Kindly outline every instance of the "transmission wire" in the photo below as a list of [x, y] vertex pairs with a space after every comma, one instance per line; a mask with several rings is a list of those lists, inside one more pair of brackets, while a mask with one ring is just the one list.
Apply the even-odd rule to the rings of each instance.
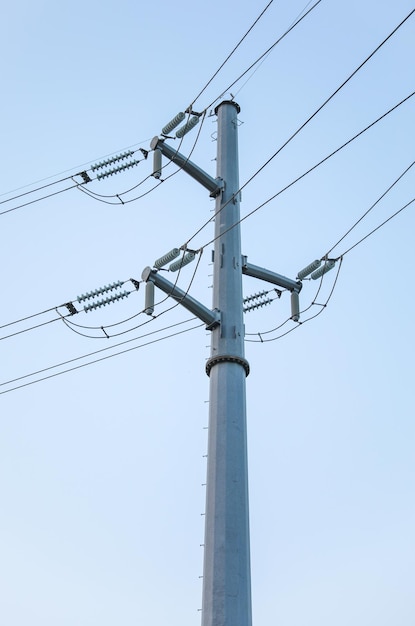
[[333, 250], [343, 241], [362, 220], [370, 213], [373, 209], [393, 188], [408, 172], [412, 168], [415, 163], [415, 161], [413, 161], [398, 177], [379, 197], [359, 219], [349, 228], [346, 232], [328, 251], [323, 257], [328, 257]]
[[[4, 391], [0, 391], [0, 395], [8, 393], [57, 376], [106, 360], [116, 356], [130, 352], [136, 349], [145, 347], [152, 344], [180, 335], [205, 325], [202, 323], [192, 327], [148, 342], [144, 344], [123, 350], [113, 354], [64, 370], [41, 378], [34, 381], [31, 381]], [[23, 376], [13, 380], [0, 383], [0, 386], [2, 386], [41, 373], [83, 358], [86, 358], [103, 350], [114, 348], [117, 346], [112, 346], [95, 352], [58, 364]], [[138, 338], [127, 340], [132, 341], [139, 339]], [[192, 320], [186, 320], [187, 322]]]
[[[313, 301], [310, 306], [300, 313], [303, 313], [308, 310], [313, 306], [319, 306], [321, 307], [317, 313], [304, 320], [285, 332], [275, 337], [268, 339], [262, 339], [262, 335], [274, 332], [286, 324], [291, 318], [289, 318], [279, 326], [272, 330], [259, 333], [247, 333], [247, 335], [258, 335], [260, 340], [249, 339], [245, 339], [246, 342], [251, 343], [269, 343], [280, 339], [297, 330], [306, 323], [316, 318], [326, 309], [329, 302], [330, 301], [337, 283], [342, 263], [342, 259], [340, 259], [340, 263], [336, 275], [335, 279], [330, 292], [324, 304], [319, 304]], [[321, 287], [322, 281], [321, 282], [318, 291], [319, 292]]]
[[409, 18], [414, 12], [415, 12], [414, 8], [403, 21], [398, 25], [393, 30], [368, 56], [341, 84], [306, 120], [271, 156], [251, 177], [240, 189], [239, 192], [243, 189], [279, 154], [318, 114], [340, 91], [357, 73], [382, 47], [397, 31]]
[[[378, 118], [340, 146], [292, 181], [288, 184], [245, 215], [238, 222], [228, 227], [222, 235], [234, 228], [282, 194], [340, 151], [375, 125], [415, 95], [414, 91]], [[210, 218], [187, 240], [185, 245], [187, 245], [211, 222], [215, 219], [216, 215], [220, 213], [233, 200], [233, 196], [221, 207], [218, 213]], [[250, 183], [256, 175], [255, 173], [247, 182], [243, 184], [240, 188], [234, 195], [235, 196]], [[202, 246], [203, 249], [212, 243], [219, 237], [214, 237]], [[260, 169], [263, 169], [263, 165]]]
[[235, 52], [262, 17], [270, 6], [274, 0], [270, 0], [270, 1], [263, 10], [237, 44], [222, 63], [195, 98], [193, 100], [189, 108], [190, 110], [193, 105], [199, 98], [204, 92]]
[[377, 231], [398, 215], [402, 212], [409, 206], [415, 202], [415, 197], [412, 199], [385, 220], [366, 235], [342, 253], [341, 257], [337, 257], [339, 258], [343, 257], [371, 236]]

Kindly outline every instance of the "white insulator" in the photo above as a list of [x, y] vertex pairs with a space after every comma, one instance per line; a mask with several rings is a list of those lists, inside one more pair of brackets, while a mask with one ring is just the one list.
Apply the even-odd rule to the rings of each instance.
[[196, 254], [192, 252], [188, 252], [181, 258], [177, 261], [173, 263], [169, 266], [169, 270], [173, 272], [177, 271], [194, 260]]
[[291, 295], [291, 318], [294, 322], [298, 322], [300, 317], [299, 296], [298, 292], [292, 290]]
[[177, 248], [173, 248], [172, 250], [167, 253], [163, 256], [159, 258], [154, 262], [154, 266], [158, 269], [173, 261], [173, 260], [179, 256], [180, 252], [181, 251]]
[[321, 261], [319, 260], [315, 260], [299, 272], [298, 271], [297, 279], [302, 280], [314, 271], [318, 269], [321, 265]]
[[246, 303], [253, 300], [265, 297], [266, 296], [268, 292], [265, 290], [262, 291], [247, 297], [243, 299], [243, 303]]
[[323, 266], [322, 266], [311, 274], [311, 278], [315, 280], [319, 278], [332, 269], [335, 265], [335, 261], [333, 260], [329, 260], [325, 262]]
[[176, 136], [177, 138], [181, 138], [191, 130], [197, 125], [199, 121], [199, 117], [197, 116], [193, 116], [181, 127], [176, 131]]
[[162, 170], [162, 155], [161, 150], [156, 148], [153, 153], [153, 172], [152, 174], [154, 178], [159, 179], [160, 179]]
[[165, 126], [164, 126], [162, 130], [162, 134], [167, 135], [175, 128], [177, 127], [180, 122], [182, 122], [185, 117], [185, 113], [184, 112], [180, 112]]
[[274, 301], [270, 298], [268, 298], [264, 300], [256, 303], [254, 303], [243, 308], [243, 312], [247, 312], [270, 304]]
[[150, 281], [149, 280], [146, 284], [145, 291], [145, 307], [144, 312], [148, 315], [152, 315], [154, 311], [154, 283]]

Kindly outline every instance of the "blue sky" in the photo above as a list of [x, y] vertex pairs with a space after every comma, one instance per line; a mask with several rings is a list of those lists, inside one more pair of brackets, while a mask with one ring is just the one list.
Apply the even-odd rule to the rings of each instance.
[[[0, 440], [0, 622], [8, 626], [138, 624], [184, 626], [200, 623], [208, 380], [203, 367], [209, 355], [209, 333], [188, 320], [190, 314], [160, 297], [153, 322], [143, 314], [144, 288], [116, 304], [70, 319], [84, 328], [64, 325], [55, 307], [115, 280], [140, 279], [142, 270], [167, 251], [188, 241], [203, 252], [199, 262], [182, 269], [179, 286], [210, 307], [212, 223], [195, 234], [212, 215], [213, 203], [204, 189], [180, 171], [157, 186], [151, 175], [151, 156], [129, 171], [85, 186], [94, 198], [75, 188], [76, 174], [104, 158], [132, 148], [136, 159], [173, 116], [190, 105], [206, 114], [203, 124], [186, 136], [179, 149], [215, 177], [216, 121], [211, 109], [231, 92], [240, 106], [239, 165], [242, 190], [241, 216], [265, 204], [242, 223], [242, 250], [251, 262], [292, 278], [308, 263], [326, 253], [414, 161], [413, 98], [271, 202], [271, 197], [414, 91], [414, 20], [413, 16], [284, 149], [252, 177], [414, 8], [409, 2], [322, 2], [255, 68], [229, 87], [300, 16], [306, 2], [274, 2], [208, 87], [198, 95], [268, 3], [211, 2], [202, 8], [182, 2], [141, 5], [130, 1], [78, 3], [26, 2], [19, 0], [3, 9], [1, 44], [3, 97], [0, 106], [3, 157], [0, 213], [1, 225], [0, 263], [2, 270]], [[413, 204], [352, 250], [346, 251], [415, 197], [413, 167], [331, 253], [344, 260], [318, 284], [305, 280], [300, 297], [303, 321], [321, 310], [321, 314], [282, 338], [280, 333], [292, 329], [287, 293], [271, 305], [246, 314], [246, 355], [252, 369], [247, 382], [253, 611], [254, 623], [284, 626], [412, 625], [414, 621], [415, 505], [412, 288], [414, 214]], [[105, 348], [109, 350], [27, 378], [21, 377]], [[243, 279], [245, 296], [269, 287], [252, 279]], [[38, 382], [34, 381], [104, 356], [111, 358]], [[17, 209], [22, 204], [74, 185], [72, 189]], [[45, 311], [49, 312], [10, 326], [5, 324]], [[177, 169], [164, 161], [166, 177]], [[102, 325], [114, 338], [102, 338]]]

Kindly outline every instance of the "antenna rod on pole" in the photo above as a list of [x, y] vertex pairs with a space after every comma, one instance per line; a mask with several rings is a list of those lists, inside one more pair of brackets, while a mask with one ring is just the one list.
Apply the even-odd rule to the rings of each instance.
[[244, 356], [244, 338], [240, 226], [237, 121], [240, 106], [232, 101], [223, 101], [215, 110], [218, 120], [217, 177], [224, 180], [224, 187], [216, 198], [213, 303], [213, 308], [220, 312], [221, 324], [212, 330], [211, 355], [205, 367], [210, 379], [210, 403], [205, 527], [202, 614], [202, 626], [252, 626], [250, 563], [246, 412], [246, 396], [245, 379], [249, 372], [249, 365]]

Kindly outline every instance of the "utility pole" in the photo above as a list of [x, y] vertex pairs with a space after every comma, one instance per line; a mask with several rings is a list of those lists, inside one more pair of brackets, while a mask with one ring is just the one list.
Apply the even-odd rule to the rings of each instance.
[[[154, 263], [154, 268], [146, 267], [141, 275], [146, 284], [146, 298], [145, 310], [150, 316], [154, 309], [154, 286], [159, 288], [206, 323], [206, 328], [212, 332], [211, 354], [206, 364], [206, 371], [210, 378], [210, 398], [204, 552], [202, 615], [202, 626], [252, 626], [248, 481], [246, 410], [246, 377], [249, 373], [249, 365], [244, 356], [244, 334], [242, 280], [243, 274], [278, 285], [291, 292], [291, 317], [296, 323], [299, 318], [298, 295], [302, 287], [302, 283], [249, 263], [241, 253], [239, 176], [238, 169], [238, 121], [239, 105], [233, 101], [223, 101], [215, 109], [218, 121], [217, 152], [217, 178], [212, 177], [165, 142], [165, 138], [155, 137], [150, 144], [154, 154], [154, 177], [161, 178], [161, 155], [170, 159], [210, 191], [211, 197], [216, 197], [213, 290], [213, 306], [210, 310], [160, 274], [158, 270], [179, 255], [179, 249], [175, 248]], [[165, 137], [185, 116], [181, 112], [162, 130]], [[192, 253], [188, 253], [169, 267], [174, 272], [192, 259]], [[175, 133], [180, 138], [198, 122], [194, 117]], [[299, 273], [299, 278], [305, 277], [318, 267], [320, 262], [316, 261]], [[311, 276], [316, 278], [330, 268], [326, 266]]]
[[207, 484], [203, 586], [202, 626], [251, 626], [251, 596], [246, 413], [246, 378], [250, 368], [244, 357], [244, 340], [240, 214], [238, 158], [238, 119], [239, 107], [234, 101], [224, 101], [214, 110], [218, 117], [217, 156], [217, 177], [224, 181], [223, 191], [216, 197], [213, 297], [213, 308], [221, 312], [221, 323], [212, 330], [211, 356], [205, 367], [210, 377], [210, 403], [207, 469]]
[[[291, 293], [291, 321], [298, 322], [300, 317], [299, 296], [304, 278], [318, 279], [335, 266], [335, 259], [315, 260], [299, 272], [296, 281], [262, 267], [248, 263], [248, 257], [241, 254], [240, 197], [238, 158], [238, 123], [239, 105], [232, 100], [224, 100], [215, 109], [218, 123], [217, 146], [217, 175], [215, 179], [166, 142], [172, 132], [186, 117], [185, 112], [179, 112], [162, 130], [162, 137], [154, 137], [150, 145], [153, 155], [153, 176], [160, 180], [162, 173], [162, 155], [176, 164], [209, 191], [215, 202], [215, 230], [213, 260], [213, 305], [210, 309], [166, 278], [159, 270], [169, 263], [171, 273], [180, 270], [195, 258], [195, 252], [185, 245], [171, 250], [142, 271], [142, 279], [146, 284], [145, 313], [152, 316], [154, 311], [154, 289], [158, 288], [204, 322], [211, 333], [211, 353], [206, 365], [206, 372], [210, 379], [209, 413], [203, 581], [202, 626], [252, 626], [247, 444], [246, 405], [246, 379], [250, 368], [244, 354], [244, 312], [271, 302], [272, 298], [257, 302], [271, 291], [283, 294], [276, 288], [244, 299], [251, 303], [244, 308], [242, 277], [246, 275], [278, 286]], [[130, 294], [125, 290], [84, 306], [85, 312], [119, 300]], [[179, 140], [198, 123], [201, 113], [189, 112], [186, 123], [175, 132]], [[77, 297], [80, 302], [121, 287], [121, 281]], [[98, 174], [96, 178], [104, 178], [135, 165], [140, 161], [132, 160]], [[130, 157], [134, 153], [127, 152], [92, 166], [93, 171]], [[77, 312], [73, 305], [67, 303], [70, 314]], [[133, 280], [137, 290], [140, 283]], [[147, 159], [148, 151], [142, 150]]]

